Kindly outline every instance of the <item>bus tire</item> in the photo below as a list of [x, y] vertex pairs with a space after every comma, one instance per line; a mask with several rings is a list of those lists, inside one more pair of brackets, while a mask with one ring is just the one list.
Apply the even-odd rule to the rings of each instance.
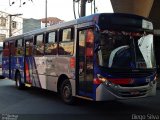
[[18, 72], [16, 72], [15, 79], [16, 83], [16, 87], [19, 89], [24, 89], [25, 87], [26, 86], [22, 83], [21, 78], [21, 74]]
[[62, 82], [60, 91], [62, 100], [67, 104], [73, 104], [75, 101], [75, 99], [72, 95], [72, 88], [69, 80], [67, 79]]

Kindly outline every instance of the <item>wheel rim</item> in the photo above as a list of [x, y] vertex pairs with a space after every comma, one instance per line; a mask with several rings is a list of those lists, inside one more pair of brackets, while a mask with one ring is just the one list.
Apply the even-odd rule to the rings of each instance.
[[65, 85], [67, 86], [64, 86], [63, 91], [63, 96], [64, 100], [70, 100], [71, 98], [71, 89], [69, 85]]

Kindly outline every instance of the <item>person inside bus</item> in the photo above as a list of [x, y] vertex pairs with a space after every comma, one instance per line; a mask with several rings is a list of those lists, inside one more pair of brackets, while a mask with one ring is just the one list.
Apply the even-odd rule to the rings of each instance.
[[114, 46], [114, 49], [111, 51], [109, 59], [108, 67], [110, 68], [110, 67], [114, 68], [125, 67], [131, 67], [131, 52], [129, 43], [130, 39], [128, 39], [126, 35], [125, 37], [121, 36], [123, 37], [116, 37], [115, 40], [113, 36], [112, 44], [114, 44], [111, 46]]
[[129, 67], [130, 65], [130, 61], [132, 60], [129, 59], [131, 55], [130, 54], [129, 46], [127, 45], [123, 45], [125, 46], [121, 46], [117, 48], [112, 51], [109, 58], [109, 62], [108, 67], [116, 68], [119, 67]]
[[112, 31], [108, 31], [107, 33], [101, 34], [100, 48], [98, 53], [99, 55], [99, 59], [100, 65], [105, 66], [110, 68], [114, 68], [127, 67], [127, 68], [132, 67], [131, 60], [132, 62], [131, 54], [131, 50], [130, 46], [132, 39], [130, 37], [132, 36], [128, 35], [124, 34], [124, 33]]

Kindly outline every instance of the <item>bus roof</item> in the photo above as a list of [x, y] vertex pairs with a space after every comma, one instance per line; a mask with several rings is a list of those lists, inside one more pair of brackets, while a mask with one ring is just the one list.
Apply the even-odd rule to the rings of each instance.
[[136, 18], [147, 19], [145, 18], [144, 17], [132, 14], [120, 13], [95, 13], [97, 14], [93, 14], [88, 16], [81, 17], [81, 18], [66, 22], [61, 23], [54, 25], [44, 28], [35, 30], [25, 33], [24, 33], [20, 35], [11, 37], [6, 39], [5, 41], [13, 40], [14, 39], [18, 39], [22, 38], [26, 36], [32, 36], [32, 35], [41, 33], [49, 31], [56, 29], [64, 28], [68, 26], [71, 26], [84, 23], [87, 22], [95, 21], [98, 22], [98, 19], [97, 19], [100, 15], [104, 15], [104, 14], [108, 16], [109, 17], [111, 17], [115, 15], [118, 16], [131, 16]]
[[14, 40], [12, 39], [17, 39], [30, 35], [32, 35], [45, 32], [47, 31], [51, 31], [51, 30], [63, 28], [68, 26], [72, 26], [78, 24], [84, 23], [87, 22], [92, 21], [94, 17], [100, 15], [98, 14], [92, 14], [94, 15], [87, 16], [77, 19], [74, 20], [61, 23], [47, 27], [46, 28], [38, 29], [24, 33], [20, 35], [11, 37], [6, 39], [5, 41]]

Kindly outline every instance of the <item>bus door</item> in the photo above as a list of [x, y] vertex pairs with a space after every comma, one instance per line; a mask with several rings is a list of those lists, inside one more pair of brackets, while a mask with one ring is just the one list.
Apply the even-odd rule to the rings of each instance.
[[78, 95], [86, 97], [93, 98], [93, 74], [94, 76], [93, 67], [93, 39], [94, 41], [93, 29], [89, 28], [81, 30], [78, 30], [78, 39], [77, 48], [76, 63], [77, 67], [76, 68], [76, 77], [77, 83], [76, 81], [77, 89], [77, 93]]
[[[9, 69], [9, 78], [12, 79], [12, 76], [14, 74], [13, 71], [12, 69], [14, 64], [13, 61], [14, 57], [13, 59], [14, 56], [15, 48], [14, 42], [10, 41], [12, 42], [9, 42], [9, 67], [8, 65]], [[13, 74], [12, 74], [12, 73], [13, 73]]]

